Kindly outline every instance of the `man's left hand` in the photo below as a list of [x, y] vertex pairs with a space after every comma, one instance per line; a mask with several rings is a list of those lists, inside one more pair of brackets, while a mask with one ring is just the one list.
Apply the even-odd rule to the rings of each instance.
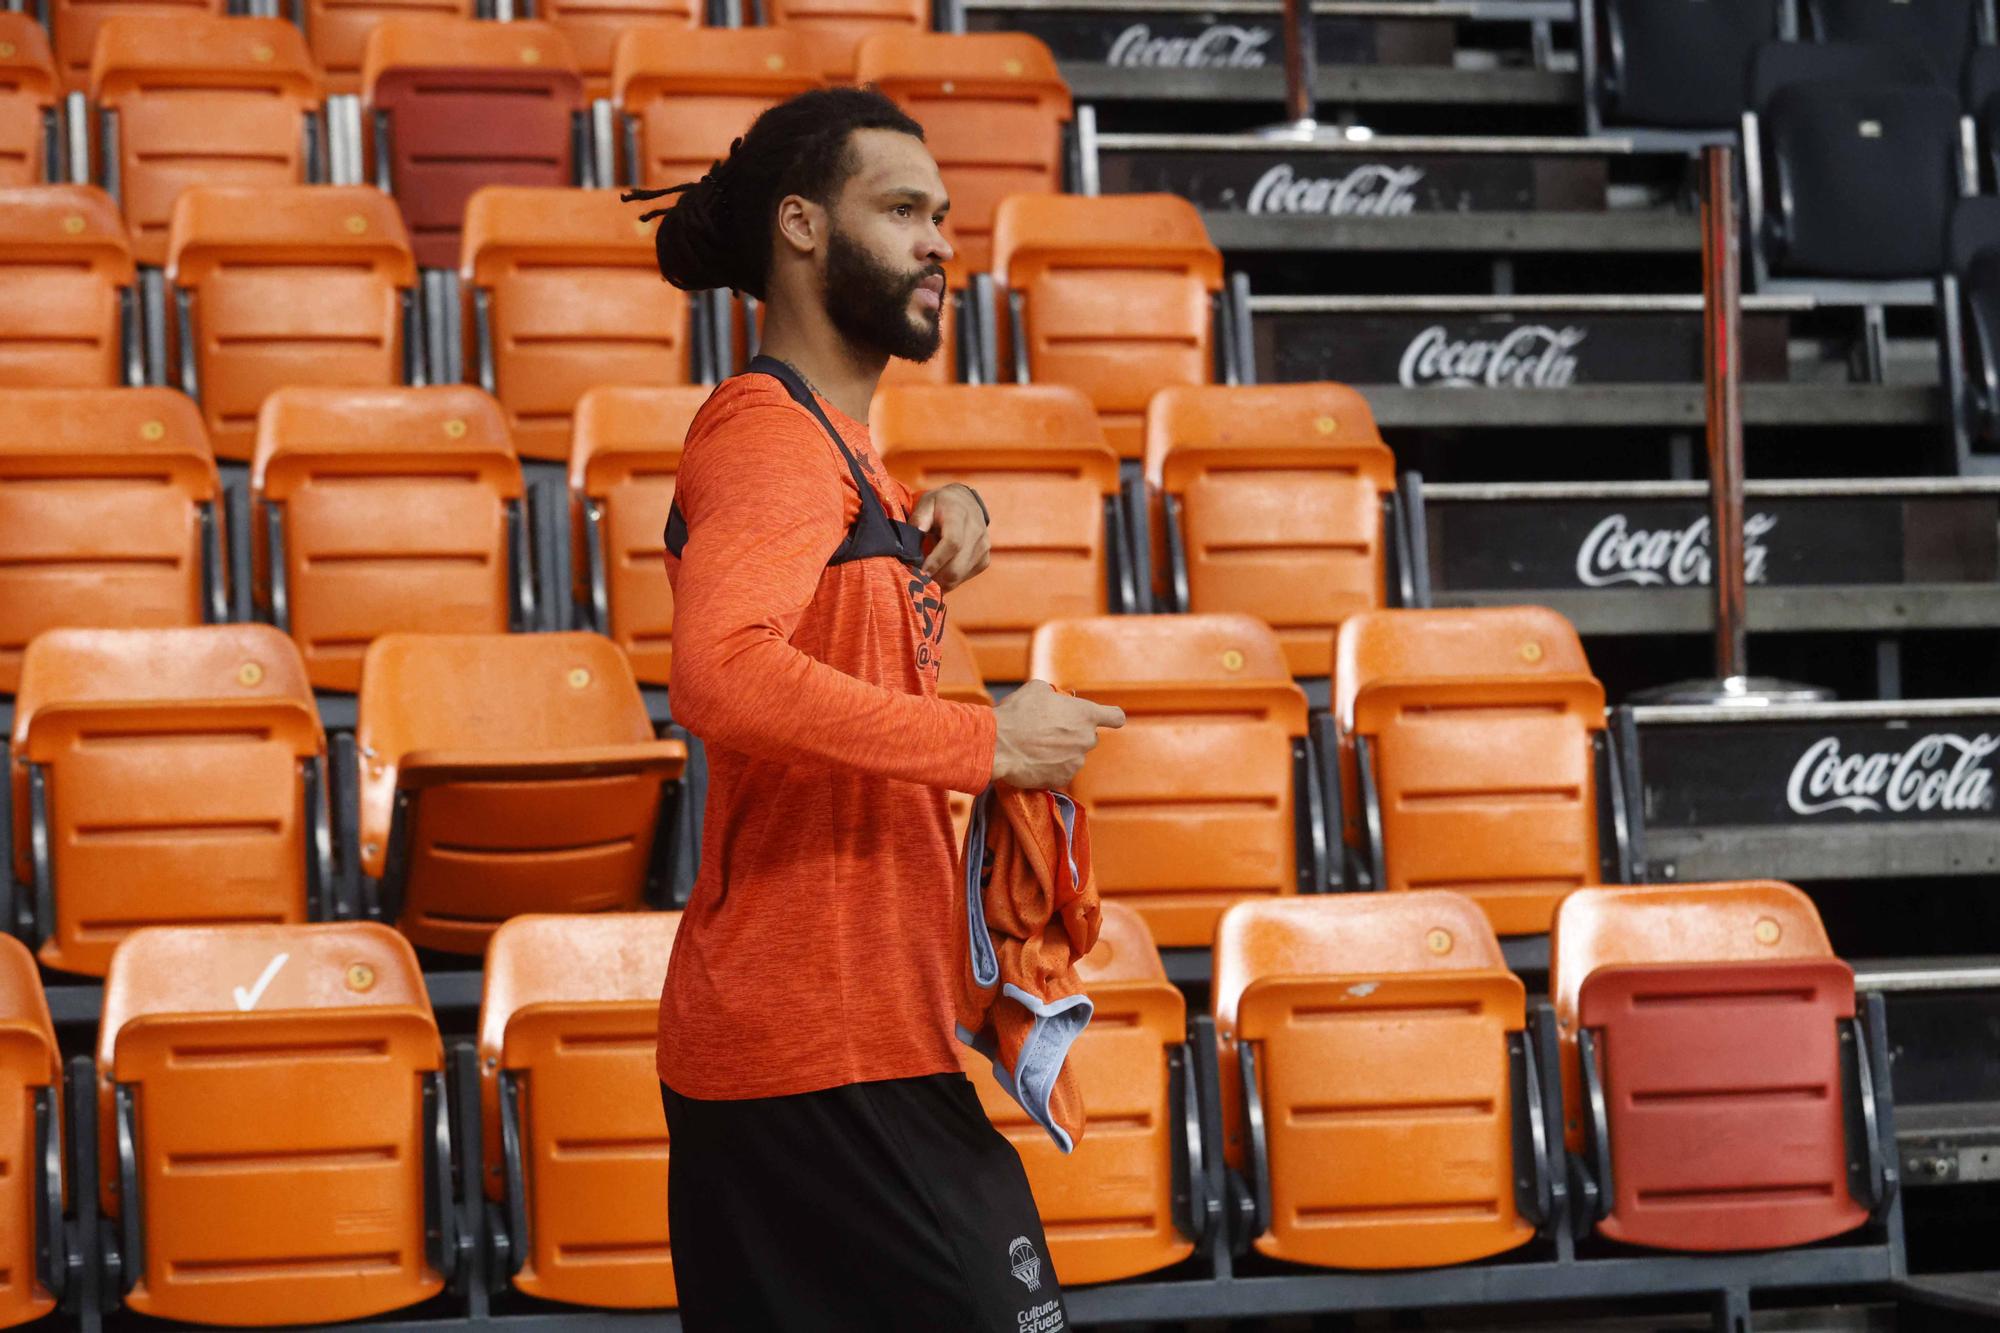
[[923, 574], [935, 578], [943, 590], [948, 592], [986, 569], [991, 555], [987, 524], [980, 505], [968, 487], [960, 483], [952, 483], [923, 493], [912, 512], [912, 524], [935, 540], [922, 566]]

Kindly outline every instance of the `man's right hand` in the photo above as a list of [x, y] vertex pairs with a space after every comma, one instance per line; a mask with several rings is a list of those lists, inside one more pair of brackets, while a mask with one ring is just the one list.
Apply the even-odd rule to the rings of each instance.
[[1046, 681], [1027, 680], [994, 708], [997, 725], [992, 779], [1025, 790], [1063, 788], [1081, 768], [1088, 752], [1097, 745], [1099, 727], [1118, 728], [1126, 722], [1123, 709], [1056, 692]]

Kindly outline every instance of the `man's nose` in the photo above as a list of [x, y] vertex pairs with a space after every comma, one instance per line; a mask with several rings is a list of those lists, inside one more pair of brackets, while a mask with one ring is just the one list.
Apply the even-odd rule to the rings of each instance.
[[925, 262], [948, 263], [955, 257], [955, 252], [942, 227], [932, 223], [920, 246], [919, 259]]

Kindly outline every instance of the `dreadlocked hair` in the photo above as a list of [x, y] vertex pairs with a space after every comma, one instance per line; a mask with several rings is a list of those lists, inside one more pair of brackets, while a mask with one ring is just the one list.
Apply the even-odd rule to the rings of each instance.
[[889, 129], [923, 139], [922, 127], [872, 85], [811, 90], [767, 109], [699, 180], [661, 189], [628, 191], [620, 196], [624, 202], [678, 196], [673, 204], [641, 214], [640, 221], [660, 219], [655, 235], [658, 264], [665, 281], [684, 291], [727, 288], [764, 300], [772, 250], [776, 205], [792, 193], [822, 204], [829, 203], [855, 169], [849, 136], [858, 129]]

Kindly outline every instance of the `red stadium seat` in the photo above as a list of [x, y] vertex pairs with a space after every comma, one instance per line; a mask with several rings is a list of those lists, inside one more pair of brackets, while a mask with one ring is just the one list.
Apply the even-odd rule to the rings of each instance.
[[144, 381], [134, 263], [117, 206], [102, 190], [90, 185], [51, 185], [0, 190], [0, 325], [8, 334], [0, 344], [0, 387], [104, 387]]
[[36, 185], [52, 178], [52, 166], [61, 169], [63, 146], [57, 135], [56, 107], [62, 92], [46, 32], [29, 13], [0, 12], [0, 189]]
[[194, 185], [265, 187], [304, 183], [314, 178], [313, 144], [324, 139], [323, 96], [314, 64], [297, 27], [280, 19], [143, 16], [110, 19], [100, 30], [91, 65], [91, 97], [99, 117], [100, 178], [112, 184], [127, 222], [135, 260], [159, 267], [167, 261], [170, 219], [180, 191]]
[[467, 19], [395, 18], [383, 20], [368, 36], [363, 75], [364, 138], [376, 184], [396, 196], [405, 218], [417, 262], [425, 268], [455, 268], [461, 259], [461, 230], [468, 201], [479, 188], [492, 185], [567, 186], [577, 182], [584, 101], [581, 75], [563, 36], [549, 24], [533, 22], [492, 23]]
[[0, 1329], [33, 1322], [54, 1310], [63, 1287], [64, 1121], [61, 1105], [62, 1069], [57, 1039], [32, 953], [12, 936], [0, 935]]
[[152, 929], [138, 932], [117, 949], [106, 984], [97, 1047], [102, 1203], [118, 1230], [128, 1309], [203, 1326], [331, 1323], [411, 1306], [442, 1292], [455, 1260], [453, 1192], [441, 1043], [416, 957], [407, 943], [378, 923]]
[[654, 1062], [659, 1002], [680, 913], [642, 912], [579, 916], [531, 915], [514, 918], [495, 931], [487, 949], [479, 1028], [485, 1188], [507, 1240], [503, 1263], [514, 1287], [531, 1296], [585, 1305], [634, 1309], [676, 1304], [666, 1204], [669, 1151]]

